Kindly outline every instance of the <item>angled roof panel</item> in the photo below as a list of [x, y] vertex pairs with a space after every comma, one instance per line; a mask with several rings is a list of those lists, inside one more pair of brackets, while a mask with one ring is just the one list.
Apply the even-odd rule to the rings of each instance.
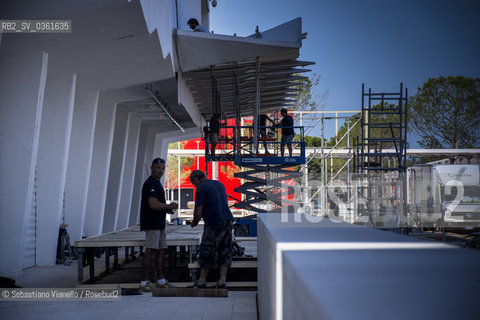
[[[213, 113], [212, 101], [215, 93], [219, 95], [221, 113], [223, 118], [230, 118], [235, 117], [238, 100], [240, 116], [252, 116], [255, 108], [257, 78], [257, 58], [259, 63], [260, 95], [260, 113], [272, 112], [291, 105], [297, 89], [298, 81], [307, 78], [298, 74], [310, 71], [304, 67], [314, 63], [306, 61], [297, 61], [301, 44], [301, 19], [297, 18], [282, 25], [249, 37], [239, 37], [177, 30], [174, 35], [176, 42], [176, 63], [198, 109], [205, 120], [209, 119]], [[214, 84], [217, 91], [211, 89]], [[238, 93], [237, 101], [235, 94]]]

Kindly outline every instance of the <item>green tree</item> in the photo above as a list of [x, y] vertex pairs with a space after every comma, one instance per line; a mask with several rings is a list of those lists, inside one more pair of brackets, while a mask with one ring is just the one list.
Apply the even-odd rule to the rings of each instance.
[[[337, 145], [338, 148], [350, 146], [351, 147], [360, 143], [361, 143], [361, 133], [360, 113], [357, 113], [346, 119], [343, 125], [339, 129], [336, 137], [332, 137], [326, 144], [327, 148]], [[369, 119], [370, 120], [364, 119], [364, 121], [370, 121], [370, 123], [382, 123], [387, 125], [386, 127], [376, 128], [371, 128], [369, 133], [371, 138], [389, 138], [393, 136], [398, 137], [400, 134], [400, 129], [392, 125], [392, 129], [387, 126], [391, 123], [393, 124], [400, 122], [400, 116], [396, 114], [375, 114], [371, 113]], [[371, 144], [371, 148], [381, 150], [395, 148], [394, 142], [380, 142], [374, 145]], [[333, 170], [334, 172], [338, 170], [344, 165], [347, 160], [345, 159], [333, 159]], [[397, 108], [397, 106], [389, 103], [384, 103], [383, 108], [381, 104], [375, 105], [371, 108], [375, 109], [384, 108], [384, 109]], [[349, 135], [345, 136], [349, 128], [350, 130]], [[329, 165], [332, 162], [328, 161]]]
[[305, 78], [300, 79], [295, 81], [297, 84], [293, 86], [293, 89], [299, 90], [297, 94], [294, 99], [295, 103], [292, 107], [293, 110], [298, 111], [313, 111], [323, 107], [325, 102], [329, 95], [329, 91], [325, 90], [320, 96], [315, 93], [315, 89], [318, 85], [320, 80], [320, 76], [314, 73], [311, 77]]
[[[338, 146], [341, 147], [347, 147], [347, 137], [341, 140], [340, 139], [346, 134], [348, 129], [351, 128], [349, 135], [350, 140], [349, 145], [352, 146], [356, 143], [356, 139], [360, 143], [361, 135], [361, 124], [359, 121], [362, 113], [357, 113], [346, 119], [344, 123], [339, 129], [336, 138], [335, 136], [330, 139], [327, 144], [329, 147], [334, 146], [339, 139]], [[392, 128], [387, 127], [377, 128], [370, 128], [370, 137], [381, 138], [388, 138], [393, 136], [398, 137], [400, 134], [400, 129], [392, 125]], [[387, 125], [400, 122], [400, 116], [397, 114], [386, 114], [371, 114], [368, 120], [364, 119], [365, 122], [370, 121], [370, 123], [382, 123]], [[393, 142], [382, 142], [375, 145], [379, 149], [388, 149], [394, 147]], [[373, 106], [372, 109], [378, 109], [382, 108], [386, 109], [393, 108], [397, 108], [398, 106], [388, 103], [384, 103], [383, 107], [379, 104]]]
[[321, 137], [311, 136], [305, 136], [304, 139], [305, 143], [307, 147], [321, 147], [322, 142], [322, 138]]
[[422, 138], [419, 144], [425, 148], [472, 148], [480, 146], [480, 78], [473, 79], [461, 76], [451, 77], [429, 78], [412, 98], [411, 96], [409, 103], [410, 123], [417, 134]]
[[[308, 147], [317, 147], [317, 148], [321, 147], [322, 143], [322, 139], [321, 137], [311, 136], [305, 136], [304, 138], [305, 146]], [[321, 161], [319, 158], [315, 158], [308, 163], [308, 169], [310, 173], [316, 173], [321, 172]], [[301, 167], [301, 166], [296, 166], [294, 170], [299, 171]], [[326, 139], [324, 139], [324, 146], [326, 146]]]
[[[295, 111], [317, 111], [325, 106], [325, 103], [329, 95], [329, 91], [327, 90], [323, 91], [320, 95], [315, 92], [316, 87], [319, 86], [320, 76], [314, 73], [311, 77], [302, 79], [296, 80], [297, 85], [293, 86], [293, 88], [298, 90], [298, 92], [294, 98], [294, 104], [291, 108]], [[305, 136], [304, 139], [306, 147], [321, 147], [321, 137]], [[314, 159], [308, 165], [310, 172], [320, 172], [320, 165], [321, 163], [319, 159]], [[313, 120], [303, 120], [303, 124], [305, 127], [305, 133], [307, 132], [308, 126], [313, 124]], [[297, 115], [295, 125], [299, 125]], [[294, 141], [298, 141], [300, 137], [296, 136]], [[297, 166], [295, 170], [299, 170], [301, 166]]]
[[[178, 185], [178, 158], [171, 156], [167, 158], [165, 178], [165, 186], [172, 188], [176, 188]], [[181, 181], [188, 179], [190, 174], [192, 170], [188, 169], [195, 163], [195, 157], [181, 157], [180, 164], [180, 177]], [[178, 149], [178, 143], [176, 142], [169, 145], [169, 149]], [[185, 146], [186, 141], [182, 141], [184, 142], [180, 142], [180, 149], [184, 149], [184, 144]]]
[[[300, 79], [295, 81], [297, 83], [292, 88], [298, 91], [293, 99], [294, 103], [291, 108], [295, 111], [317, 111], [323, 108], [327, 99], [329, 95], [329, 91], [325, 90], [319, 94], [316, 89], [319, 84], [320, 76], [314, 73], [311, 77], [305, 78]], [[315, 118], [313, 117], [309, 117], [304, 115], [303, 118], [302, 125], [306, 128], [304, 132], [307, 132], [309, 126], [315, 122], [304, 118]], [[295, 113], [294, 117], [295, 121], [295, 125], [300, 125], [299, 121], [300, 115]]]
[[226, 164], [228, 163], [223, 163], [225, 164], [220, 166], [220, 171], [225, 175], [228, 180], [233, 180], [234, 176], [234, 174], [241, 171], [241, 167], [233, 164], [231, 165]]

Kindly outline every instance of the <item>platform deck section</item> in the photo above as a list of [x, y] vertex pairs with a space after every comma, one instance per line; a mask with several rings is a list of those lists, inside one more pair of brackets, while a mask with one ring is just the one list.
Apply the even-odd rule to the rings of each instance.
[[[140, 230], [139, 225], [127, 228], [75, 241], [75, 248], [101, 247], [129, 247], [144, 246], [145, 240], [145, 232]], [[199, 245], [203, 230], [203, 226], [198, 226], [194, 228], [186, 225], [166, 225], [167, 239], [167, 244], [170, 246], [185, 245]]]
[[[257, 268], [257, 261], [255, 260], [233, 260], [232, 263], [230, 267], [231, 269], [236, 268]], [[200, 267], [199, 262], [197, 261], [191, 263], [189, 263], [188, 266], [189, 269], [199, 269]]]
[[[110, 273], [110, 256], [114, 256], [113, 266], [112, 271], [120, 267], [118, 259], [118, 248], [125, 247], [125, 258], [124, 263], [128, 263], [130, 259], [135, 260], [135, 247], [143, 247], [145, 244], [145, 231], [141, 231], [139, 225], [131, 227], [75, 241], [75, 247], [78, 254], [78, 284], [83, 283], [83, 268], [89, 265], [89, 283], [95, 282], [94, 257], [97, 249], [105, 249], [105, 270], [100, 276]], [[202, 224], [193, 228], [188, 225], [166, 225], [167, 239], [167, 245], [170, 247], [181, 246], [190, 247], [200, 245], [203, 229]], [[192, 262], [192, 255], [189, 260]]]

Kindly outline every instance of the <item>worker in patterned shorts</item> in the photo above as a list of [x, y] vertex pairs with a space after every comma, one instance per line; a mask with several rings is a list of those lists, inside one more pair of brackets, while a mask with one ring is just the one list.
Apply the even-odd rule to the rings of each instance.
[[199, 170], [194, 170], [190, 176], [191, 183], [196, 187], [194, 216], [193, 218], [192, 227], [198, 226], [199, 221], [203, 218], [205, 224], [200, 247], [199, 262], [201, 270], [199, 280], [194, 284], [193, 288], [206, 288], [205, 283], [209, 270], [220, 268], [220, 278], [216, 287], [225, 288], [227, 270], [231, 266], [232, 258], [232, 234], [233, 216], [228, 206], [226, 190], [223, 184], [219, 181], [207, 179], [204, 173]]

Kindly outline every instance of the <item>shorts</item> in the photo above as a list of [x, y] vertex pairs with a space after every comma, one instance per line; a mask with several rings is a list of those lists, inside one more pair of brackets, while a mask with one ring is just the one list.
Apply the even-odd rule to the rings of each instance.
[[220, 223], [209, 225], [205, 225], [200, 246], [199, 261], [200, 268], [205, 269], [215, 269], [222, 266], [227, 267], [231, 267], [232, 257], [232, 221], [225, 221]]
[[145, 230], [146, 234], [145, 248], [156, 249], [156, 250], [161, 249], [166, 249], [168, 248], [166, 238], [166, 233], [165, 229], [161, 230]]
[[281, 145], [282, 144], [292, 143], [294, 136], [294, 134], [289, 134], [291, 135], [282, 135], [281, 141]]
[[218, 142], [218, 133], [210, 133], [209, 137], [210, 143], [215, 144]]

